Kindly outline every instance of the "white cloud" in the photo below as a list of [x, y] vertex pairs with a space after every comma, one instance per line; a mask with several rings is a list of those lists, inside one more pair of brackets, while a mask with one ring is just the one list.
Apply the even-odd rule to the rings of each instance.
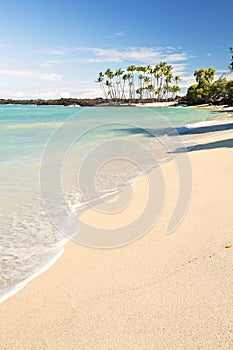
[[4, 75], [13, 76], [24, 78], [35, 79], [49, 81], [57, 81], [61, 80], [62, 77], [63, 76], [55, 73], [46, 73], [38, 71], [32, 71], [20, 70], [0, 69], [0, 75]]
[[67, 53], [67, 51], [71, 50], [69, 49], [56, 49], [44, 48], [46, 49], [42, 49], [38, 51], [44, 54], [51, 55], [58, 55], [58, 56], [62, 55], [66, 55]]
[[[79, 62], [95, 63], [114, 62], [119, 62], [130, 61], [136, 63], [150, 64], [154, 64], [160, 61], [173, 62], [186, 61], [189, 57], [186, 52], [179, 50], [169, 46], [164, 48], [160, 47], [129, 47], [120, 49], [114, 48], [81, 47], [76, 47], [61, 49], [45, 49], [41, 50], [44, 54], [51, 55], [65, 55], [74, 54], [78, 52], [80, 56], [84, 55], [86, 57], [76, 57]], [[122, 32], [117, 32], [111, 37], [120, 37], [125, 34]]]
[[176, 48], [175, 48], [171, 46], [167, 46], [166, 49], [172, 51], [176, 51]]
[[[52, 88], [49, 90], [38, 90], [27, 88], [18, 90], [13, 88], [10, 90], [0, 89], [0, 94], [1, 98], [27, 99], [48, 99], [71, 98], [90, 98], [103, 97], [99, 86], [97, 83], [90, 81], [77, 81], [70, 85], [66, 85], [62, 87]], [[75, 90], [74, 88], [75, 85]]]
[[219, 74], [225, 74], [229, 73], [229, 70], [225, 69], [216, 69], [216, 73]]
[[[117, 48], [89, 47], [45, 48], [37, 51], [37, 56], [35, 60], [31, 60], [20, 66], [14, 62], [10, 62], [6, 65], [0, 65], [1, 84], [2, 88], [1, 96], [19, 98], [41, 98], [48, 99], [64, 97], [94, 98], [102, 95], [99, 85], [93, 82], [97, 73], [96, 69], [104, 70], [108, 62], [110, 68], [115, 63], [124, 69], [130, 64], [143, 65], [154, 65], [162, 61], [172, 64], [174, 69], [172, 74], [179, 75], [182, 79], [178, 84], [183, 88], [187, 87], [195, 82], [193, 76], [189, 76], [187, 72], [188, 60], [190, 57], [182, 48], [166, 47], [133, 47]], [[64, 71], [64, 75], [60, 74], [47, 72], [47, 70], [54, 70], [54, 67], [59, 65], [59, 73]], [[125, 34], [121, 31], [114, 33], [115, 37], [121, 37]], [[11, 81], [14, 81], [11, 88], [8, 88]], [[99, 63], [99, 68], [93, 63]], [[13, 90], [7, 94], [7, 89]], [[46, 56], [38, 55], [39, 52]], [[30, 78], [31, 82], [25, 80]], [[47, 82], [43, 85], [41, 81]], [[8, 79], [10, 75], [13, 79]], [[89, 64], [87, 69], [86, 63]], [[81, 79], [77, 82], [77, 78]], [[91, 81], [83, 81], [87, 79]]]
[[47, 60], [43, 62], [39, 65], [45, 67], [49, 67], [55, 65], [63, 64], [68, 62], [69, 61], [61, 60]]
[[21, 91], [7, 91], [3, 90], [5, 91], [0, 91], [1, 96], [4, 98], [26, 99], [48, 99], [67, 98], [72, 97], [72, 94], [68, 91], [64, 91], [54, 90], [35, 92]]
[[72, 94], [72, 95], [79, 98], [90, 98], [103, 97], [102, 94], [99, 84], [92, 81], [79, 81], [75, 83], [75, 92], [73, 89]]
[[125, 33], [123, 32], [117, 32], [113, 34], [108, 36], [108, 38], [119, 38], [125, 36]]
[[173, 69], [173, 74], [176, 75], [187, 74], [185, 73], [187, 66], [187, 64], [179, 63], [174, 63], [173, 65], [172, 63]]
[[212, 53], [207, 53], [207, 57], [213, 56], [212, 55]]
[[233, 80], [233, 73], [230, 72], [230, 70], [225, 70], [217, 69], [216, 71], [216, 75], [215, 80], [219, 79], [220, 78], [224, 78], [228, 80]]
[[188, 57], [186, 53], [176, 53], [174, 54], [169, 54], [164, 56], [164, 60], [170, 62], [184, 61], [188, 59]]
[[185, 76], [181, 76], [181, 81], [179, 82], [179, 86], [182, 88], [187, 88], [196, 83], [195, 77], [192, 75], [183, 75]]
[[173, 62], [185, 61], [190, 57], [184, 52], [177, 53], [171, 52], [171, 48], [138, 47], [130, 47], [122, 49], [111, 49], [99, 48], [83, 47], [79, 47], [74, 50], [85, 53], [89, 53], [91, 57], [87, 57], [79, 60], [91, 63], [95, 62], [99, 63], [104, 62], [119, 62], [129, 61], [137, 63], [150, 64], [154, 64], [160, 61]]

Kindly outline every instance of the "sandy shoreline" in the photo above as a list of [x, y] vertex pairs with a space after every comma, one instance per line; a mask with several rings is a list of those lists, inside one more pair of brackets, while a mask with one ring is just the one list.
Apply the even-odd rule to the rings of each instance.
[[[155, 349], [231, 349], [233, 341], [232, 280], [232, 260], [233, 248], [224, 248], [233, 243], [232, 231], [233, 173], [232, 161], [233, 131], [228, 133], [214, 134], [201, 138], [195, 150], [189, 153], [193, 171], [193, 191], [189, 210], [183, 221], [171, 235], [166, 234], [167, 225], [175, 204], [179, 189], [176, 168], [174, 162], [163, 164], [162, 169], [166, 183], [166, 198], [163, 212], [155, 226], [142, 238], [134, 243], [119, 249], [103, 250], [87, 248], [70, 241], [66, 246], [64, 254], [49, 270], [29, 283], [24, 289], [0, 305], [1, 336], [0, 349], [138, 349], [142, 350]], [[140, 213], [145, 204], [145, 180], [138, 178], [134, 187], [135, 200], [128, 212], [118, 219], [123, 225]], [[90, 222], [94, 225], [108, 224], [109, 218], [97, 215], [90, 210], [83, 214], [82, 220]]]
[[140, 107], [168, 107], [177, 105], [177, 103], [175, 102], [152, 102], [150, 103], [143, 103], [145, 104], [141, 103], [136, 104], [133, 106]]
[[174, 107], [191, 108], [204, 109], [214, 111], [219, 111], [219, 112], [223, 111], [232, 112], [233, 114], [233, 106], [223, 105], [213, 105], [209, 104], [197, 105], [189, 106], [181, 104], [182, 105], [177, 104], [177, 102], [153, 102], [151, 103], [139, 104], [135, 104], [136, 107]]

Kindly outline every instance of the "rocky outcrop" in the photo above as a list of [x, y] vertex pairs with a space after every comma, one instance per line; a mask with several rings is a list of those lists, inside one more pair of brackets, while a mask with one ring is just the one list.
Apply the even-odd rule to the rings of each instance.
[[73, 105], [86, 106], [92, 107], [93, 106], [130, 106], [130, 105], [147, 103], [156, 102], [177, 102], [182, 98], [178, 97], [175, 100], [171, 99], [162, 100], [162, 99], [156, 100], [158, 99], [110, 99], [112, 100], [100, 98], [89, 99], [87, 98], [82, 99], [76, 98], [69, 98], [51, 99], [47, 100], [41, 99], [30, 99], [26, 100], [10, 99], [0, 99], [0, 104], [11, 104], [34, 105], [56, 105], [69, 106]]

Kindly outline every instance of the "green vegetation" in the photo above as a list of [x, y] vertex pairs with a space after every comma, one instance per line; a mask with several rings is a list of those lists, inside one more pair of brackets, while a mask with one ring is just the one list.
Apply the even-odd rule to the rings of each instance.
[[179, 77], [172, 74], [173, 67], [164, 62], [161, 62], [154, 67], [150, 66], [136, 66], [132, 65], [128, 66], [126, 70], [118, 69], [113, 73], [111, 69], [107, 69], [104, 73], [100, 72], [96, 82], [99, 83], [104, 96], [109, 99], [113, 100], [118, 100], [127, 99], [131, 100], [135, 99], [146, 100], [150, 99], [158, 101], [163, 100], [176, 99], [177, 93], [181, 90], [178, 85]]
[[[215, 81], [214, 80], [215, 75], [216, 71], [212, 66], [208, 69], [203, 68], [197, 69], [194, 73], [196, 80], [197, 84], [193, 85], [188, 89], [186, 97], [188, 105], [208, 103], [220, 104], [224, 104], [233, 105], [233, 80], [226, 80], [226, 74], [222, 74], [220, 78]], [[233, 72], [233, 49], [231, 47], [230, 52], [232, 56], [231, 58], [231, 62], [229, 66], [230, 71]]]
[[227, 80], [223, 74], [220, 78], [213, 82], [216, 70], [211, 67], [208, 69], [201, 68], [195, 71], [194, 75], [198, 84], [193, 85], [188, 89], [186, 97], [188, 105], [208, 103], [221, 104], [225, 103], [231, 105], [233, 101], [233, 80]]

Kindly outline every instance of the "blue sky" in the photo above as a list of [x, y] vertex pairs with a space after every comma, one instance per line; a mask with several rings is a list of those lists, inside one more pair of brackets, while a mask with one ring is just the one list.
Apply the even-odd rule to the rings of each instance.
[[215, 1], [186, 0], [166, 1], [108, 1], [67, 1], [1, 0], [0, 27], [0, 97], [31, 98], [92, 97], [101, 95], [98, 85], [94, 83], [99, 71], [103, 71], [107, 68], [124, 68], [131, 64], [155, 64], [162, 60], [174, 65], [175, 72], [182, 77], [181, 85], [183, 90], [193, 82], [192, 74], [196, 68], [214, 66], [220, 75], [226, 69], [230, 60], [229, 47], [233, 45], [233, 23], [232, 19], [233, 7], [233, 2], [229, 0]]

